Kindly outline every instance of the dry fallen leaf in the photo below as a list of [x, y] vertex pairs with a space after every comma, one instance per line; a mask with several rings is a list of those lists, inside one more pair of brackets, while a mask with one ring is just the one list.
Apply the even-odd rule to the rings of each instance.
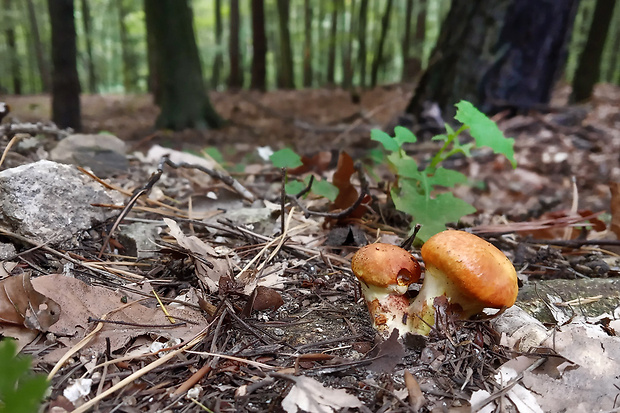
[[164, 222], [168, 225], [171, 234], [177, 241], [180, 246], [190, 252], [194, 262], [196, 270], [196, 274], [200, 281], [207, 286], [209, 292], [213, 293], [218, 291], [218, 284], [221, 277], [227, 274], [228, 266], [225, 258], [220, 257], [213, 247], [210, 246], [195, 236], [186, 236], [182, 231], [176, 222], [168, 218], [164, 218]]
[[32, 330], [47, 331], [51, 325], [57, 322], [60, 316], [61, 308], [58, 303], [35, 290], [30, 280], [30, 275], [26, 273], [6, 278], [0, 282], [0, 323], [20, 325]]
[[[146, 306], [141, 303], [136, 303], [120, 311], [113, 312], [122, 306], [126, 294], [103, 287], [89, 285], [77, 279], [59, 274], [51, 274], [34, 279], [33, 284], [38, 290], [59, 303], [63, 310], [57, 323], [48, 330], [57, 336], [59, 341], [69, 347], [80, 341], [89, 327], [94, 324], [88, 321], [89, 317], [100, 318], [107, 313], [112, 312], [108, 318], [111, 322], [118, 321], [127, 325], [106, 323], [96, 336], [82, 352], [90, 354], [95, 354], [105, 351], [108, 340], [111, 351], [114, 351], [126, 345], [133, 338], [145, 335], [166, 340], [176, 338], [186, 341], [195, 336], [204, 326], [205, 320], [200, 312], [187, 307], [167, 306], [171, 316], [188, 321], [188, 324], [173, 326], [160, 308]], [[47, 362], [56, 362], [67, 350], [63, 346], [44, 356]], [[134, 296], [128, 298], [133, 301]]]
[[295, 382], [295, 384], [283, 400], [281, 407], [288, 413], [295, 413], [301, 410], [311, 413], [330, 413], [343, 408], [361, 407], [362, 403], [357, 397], [348, 393], [342, 389], [334, 389], [326, 387], [321, 383], [311, 378], [303, 376], [288, 376], [287, 378]]
[[[344, 210], [353, 205], [359, 196], [358, 192], [354, 185], [349, 181], [355, 172], [354, 162], [350, 155], [343, 151], [340, 155], [338, 161], [337, 168], [333, 176], [332, 181], [333, 185], [339, 189], [339, 192], [331, 208], [333, 210]], [[361, 218], [367, 210], [364, 205], [359, 205], [347, 218]]]

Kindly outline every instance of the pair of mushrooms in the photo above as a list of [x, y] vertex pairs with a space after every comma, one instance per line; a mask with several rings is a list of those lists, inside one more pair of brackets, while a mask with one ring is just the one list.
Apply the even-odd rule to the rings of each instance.
[[435, 322], [434, 298], [444, 295], [450, 303], [459, 305], [461, 318], [466, 319], [486, 308], [502, 308], [512, 306], [516, 300], [518, 289], [516, 272], [513, 265], [504, 254], [490, 243], [472, 234], [463, 231], [449, 230], [433, 235], [420, 250], [426, 269], [423, 284], [416, 298], [411, 303], [405, 294], [410, 284], [418, 281], [421, 275], [421, 266], [409, 252], [395, 245], [378, 243], [360, 248], [352, 259], [351, 266], [354, 273], [361, 283], [363, 293], [373, 320], [373, 325], [385, 338], [396, 328], [401, 336], [408, 332], [427, 336]]

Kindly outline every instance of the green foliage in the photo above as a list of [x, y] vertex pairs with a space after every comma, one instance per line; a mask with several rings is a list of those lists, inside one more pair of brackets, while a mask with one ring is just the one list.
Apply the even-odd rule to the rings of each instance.
[[[451, 188], [458, 184], [467, 183], [468, 178], [460, 172], [444, 168], [439, 164], [454, 155], [459, 153], [471, 158], [471, 149], [475, 147], [488, 147], [498, 154], [504, 154], [515, 168], [514, 149], [514, 139], [505, 137], [496, 124], [479, 111], [470, 102], [462, 101], [456, 105], [458, 110], [455, 119], [464, 124], [456, 131], [446, 124], [446, 135], [436, 135], [432, 140], [445, 142], [432, 158], [426, 168], [420, 169], [416, 161], [406, 153], [402, 146], [406, 143], [415, 143], [417, 139], [409, 130], [399, 126], [395, 128], [395, 134], [393, 138], [383, 131], [375, 130], [371, 131], [371, 139], [380, 142], [387, 153], [387, 161], [397, 178], [391, 189], [391, 196], [397, 210], [410, 214], [414, 218], [414, 222], [423, 225], [418, 235], [424, 241], [433, 235], [445, 229], [445, 223], [458, 221], [462, 217], [476, 211], [473, 206], [455, 197], [449, 192], [437, 192], [438, 187]], [[466, 130], [467, 129], [476, 142], [463, 144], [459, 140], [459, 135]]]
[[0, 365], [2, 368], [0, 371], [0, 413], [28, 413], [37, 412], [40, 404], [48, 387], [48, 383], [45, 376], [41, 375], [34, 375], [29, 371], [31, 362], [30, 357], [16, 357], [16, 346], [13, 340], [5, 339], [0, 342]]
[[303, 165], [303, 163], [300, 156], [293, 151], [293, 150], [289, 148], [285, 148], [280, 150], [273, 153], [270, 157], [271, 162], [275, 167], [282, 168], [295, 168]]
[[[279, 168], [294, 168], [303, 165], [301, 157], [289, 148], [285, 148], [274, 153], [269, 157], [273, 165]], [[333, 202], [336, 198], [339, 191], [337, 187], [325, 180], [319, 180], [315, 179], [310, 190], [315, 194], [324, 197]], [[285, 192], [289, 195], [294, 195], [299, 193], [306, 188], [310, 181], [311, 177], [310, 174], [304, 178], [304, 181], [292, 180], [287, 181], [285, 185]]]

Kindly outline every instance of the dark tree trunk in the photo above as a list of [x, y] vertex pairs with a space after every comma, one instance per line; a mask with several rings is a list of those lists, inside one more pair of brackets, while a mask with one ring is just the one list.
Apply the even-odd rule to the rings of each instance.
[[379, 69], [383, 61], [383, 51], [386, 37], [388, 32], [390, 19], [393, 0], [387, 0], [386, 7], [384, 13], [382, 17], [381, 26], [381, 32], [379, 40], [378, 40], [376, 52], [372, 63], [371, 74], [371, 86], [374, 87], [377, 85]]
[[366, 83], [366, 69], [367, 59], [366, 36], [366, 32], [368, 9], [368, 0], [361, 0], [359, 13], [358, 28], [358, 68], [360, 72], [360, 77], [359, 86], [364, 87]]
[[327, 67], [326, 82], [331, 86], [335, 84], [336, 48], [337, 43], [338, 27], [338, 17], [340, 12], [341, 12], [340, 8], [342, 4], [342, 1], [334, 1], [332, 4], [331, 23], [330, 28], [329, 39], [328, 60]]
[[[407, 4], [407, 9], [406, 14], [412, 13], [406, 19], [408, 31], [404, 35], [408, 42], [403, 42], [403, 65], [402, 82], [411, 82], [417, 79], [422, 69], [422, 62], [424, 51], [424, 45], [426, 30], [426, 0], [417, 0], [414, 8], [413, 0], [409, 0]], [[411, 21], [414, 9], [416, 14], [415, 33], [413, 37], [413, 42], [411, 42]]]
[[279, 23], [280, 41], [280, 65], [281, 69], [278, 84], [279, 88], [295, 89], [294, 76], [293, 59], [290, 35], [289, 27], [290, 5], [289, 0], [277, 0], [277, 6]]
[[147, 27], [147, 31], [153, 36], [153, 49], [157, 51], [153, 56], [160, 96], [159, 101], [161, 112], [155, 125], [159, 128], [177, 130], [188, 128], [203, 129], [209, 127], [220, 127], [223, 122], [211, 105], [205, 89], [197, 46], [194, 34], [192, 13], [187, 0], [145, 0], [144, 5]]
[[[351, 17], [346, 42], [344, 42], [345, 48], [343, 52], [343, 76], [341, 85], [343, 89], [349, 89], [353, 86], [352, 79], [354, 74], [353, 71], [353, 43], [355, 36], [355, 25], [354, 21], [355, 11], [355, 0], [351, 0], [350, 5], [350, 11], [349, 13]], [[342, 13], [345, 14], [345, 7], [343, 2]]]
[[310, 4], [310, 0], [304, 0], [304, 38], [303, 61], [303, 86], [309, 89], [312, 85], [312, 10]]
[[479, 0], [454, 0], [445, 20], [428, 68], [424, 74], [406, 111], [418, 117], [422, 112], [425, 101], [437, 102], [446, 120], [452, 118], [455, 112], [454, 104], [464, 98], [488, 113], [493, 113], [508, 108], [515, 110], [524, 110], [549, 103], [552, 87], [565, 62], [567, 38], [571, 30], [578, 0], [497, 0], [489, 8], [489, 3]]
[[73, 0], [48, 0], [48, 5], [51, 27], [51, 50], [53, 67], [52, 72], [52, 120], [61, 128], [72, 128], [77, 131], [81, 130], [80, 95], [80, 85], [77, 70], [77, 59], [76, 36], [74, 16], [74, 5]]
[[215, 22], [215, 31], [216, 49], [216, 53], [214, 58], [213, 69], [211, 77], [211, 88], [214, 89], [219, 85], [221, 73], [223, 65], [222, 41], [223, 27], [221, 4], [221, 0], [215, 0], [214, 12]]
[[[573, 88], [571, 96], [571, 101], [576, 102], [580, 102], [590, 98], [595, 84], [599, 80], [602, 55], [610, 24], [616, 0], [597, 0], [586, 44], [579, 58], [578, 64], [573, 81]], [[615, 51], [620, 54], [620, 49]]]
[[[149, 27], [153, 27], [158, 23], [150, 16], [145, 14], [146, 33], [147, 49], [147, 56], [148, 72], [147, 85], [148, 91], [152, 94], [154, 103], [159, 106], [161, 103], [161, 88], [159, 82], [160, 77], [158, 73], [157, 61], [158, 59], [158, 53], [155, 37], [155, 29], [149, 30]], [[143, 6], [146, 10], [146, 5]]]
[[12, 0], [4, 0], [3, 4], [5, 13], [5, 18], [3, 23], [6, 27], [5, 31], [7, 46], [9, 51], [11, 75], [13, 86], [13, 93], [17, 95], [22, 95], [22, 87], [19, 56], [17, 50], [15, 31], [14, 27], [16, 22], [13, 12], [12, 4]]
[[[97, 93], [97, 84], [94, 60], [93, 61], [92, 44], [91, 19], [90, 9], [88, 0], [81, 0], [82, 22], [83, 26], [86, 49], [87, 75], [88, 81], [88, 89], [90, 93]], [[122, 34], [121, 32], [121, 46], [124, 47], [123, 43]], [[117, 0], [120, 4], [122, 0]]]
[[124, 0], [117, 0], [117, 5], [119, 16], [119, 25], [121, 44], [121, 49], [123, 68], [123, 84], [126, 92], [136, 92], [138, 85], [138, 76], [136, 70], [138, 63], [133, 47], [134, 42], [130, 36], [128, 28], [125, 20], [128, 10]]
[[32, 37], [38, 67], [42, 90], [45, 93], [50, 91], [50, 86], [51, 82], [50, 77], [50, 72], [40, 35], [33, 0], [27, 0], [26, 2]]
[[265, 31], [264, 0], [251, 0], [253, 47], [251, 86], [252, 89], [257, 89], [262, 91], [266, 91], [266, 64], [267, 40]]
[[409, 67], [411, 43], [411, 31], [414, 0], [406, 0], [406, 8], [404, 21], [404, 25], [405, 29], [401, 46], [402, 62], [403, 66], [401, 76], [401, 81], [406, 82], [411, 81], [414, 74], [412, 68]]
[[230, 22], [229, 45], [230, 75], [228, 81], [228, 87], [231, 89], [240, 89], [243, 85], [243, 76], [240, 62], [241, 58], [239, 41], [240, 21], [239, 0], [230, 0]]

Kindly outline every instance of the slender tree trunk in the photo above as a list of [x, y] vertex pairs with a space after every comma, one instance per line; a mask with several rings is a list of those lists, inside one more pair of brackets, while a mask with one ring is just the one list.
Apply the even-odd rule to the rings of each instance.
[[267, 40], [265, 31], [264, 0], [251, 0], [253, 47], [251, 86], [252, 89], [257, 89], [262, 91], [266, 91], [266, 66]]
[[329, 38], [328, 60], [327, 69], [327, 76], [326, 80], [328, 85], [333, 86], [335, 83], [336, 52], [337, 41], [338, 27], [338, 18], [342, 1], [335, 1], [332, 3], [331, 20]]
[[358, 68], [360, 72], [360, 77], [359, 84], [361, 87], [365, 87], [366, 81], [367, 49], [366, 44], [366, 30], [367, 26], [368, 4], [368, 0], [361, 0], [360, 5], [358, 25]]
[[384, 46], [388, 31], [391, 14], [391, 10], [393, 5], [393, 0], [387, 0], [385, 11], [382, 17], [381, 28], [381, 32], [376, 51], [372, 64], [371, 73], [371, 86], [374, 87], [377, 85], [379, 69], [383, 61], [383, 52]]
[[[599, 80], [602, 55], [610, 24], [616, 0], [597, 0], [587, 40], [584, 48], [579, 59], [578, 64], [573, 81], [573, 88], [571, 96], [571, 101], [576, 102], [580, 102], [590, 98], [595, 84]], [[620, 53], [617, 49], [616, 53]]]
[[74, 16], [74, 5], [73, 0], [48, 0], [48, 4], [51, 26], [51, 40], [53, 69], [52, 74], [52, 119], [59, 127], [64, 128], [70, 127], [77, 131], [81, 130], [80, 89], [80, 85], [77, 70], [77, 57], [76, 36]]
[[423, 67], [422, 63], [424, 56], [424, 46], [426, 38], [426, 29], [427, 7], [427, 0], [418, 0], [417, 4], [416, 21], [415, 44], [414, 50], [415, 56], [415, 60], [412, 66], [414, 73], [421, 71]]
[[288, 0], [277, 0], [278, 17], [280, 36], [280, 63], [281, 69], [278, 86], [282, 88], [295, 89], [294, 78], [293, 58], [289, 28], [290, 8], [290, 4]]
[[409, 69], [411, 42], [411, 31], [414, 0], [406, 0], [406, 8], [404, 20], [404, 27], [405, 29], [401, 46], [402, 61], [402, 65], [401, 82], [407, 82], [412, 80], [411, 78], [412, 74], [410, 68]]
[[14, 27], [16, 22], [12, 2], [11, 0], [4, 0], [3, 4], [5, 13], [5, 18], [4, 20], [6, 40], [9, 53], [11, 74], [13, 86], [13, 93], [17, 95], [22, 95], [22, 83], [21, 79], [19, 55], [18, 54]]
[[[92, 42], [91, 19], [90, 8], [88, 0], [81, 0], [80, 4], [81, 8], [82, 21], [84, 33], [84, 37], [86, 48], [87, 77], [88, 91], [91, 93], [97, 93], [97, 84], [95, 67], [92, 49]], [[121, 47], [124, 47], [123, 42], [121, 37]], [[123, 1], [122, 0], [118, 0], [117, 4]]]
[[158, 51], [153, 56], [160, 96], [158, 100], [161, 108], [161, 112], [155, 125], [159, 128], [181, 130], [188, 128], [203, 129], [209, 127], [218, 127], [222, 125], [222, 121], [213, 108], [206, 93], [198, 51], [194, 33], [192, 11], [187, 0], [145, 0], [144, 5], [147, 29], [152, 36], [152, 49]]
[[310, 0], [304, 0], [304, 39], [303, 62], [303, 86], [309, 89], [312, 85], [312, 12], [310, 4]]
[[125, 92], [136, 92], [138, 85], [138, 77], [136, 69], [138, 63], [133, 46], [134, 42], [130, 36], [126, 21], [126, 17], [129, 11], [125, 2], [127, 0], [117, 0], [117, 7], [119, 15], [119, 24], [121, 44], [121, 50], [123, 70], [123, 81]]
[[222, 50], [223, 46], [222, 41], [223, 28], [221, 4], [221, 0], [215, 0], [214, 14], [215, 20], [215, 31], [216, 49], [216, 53], [214, 58], [213, 69], [211, 79], [211, 88], [214, 89], [219, 86], [220, 78], [223, 65], [223, 55]]
[[242, 75], [240, 60], [241, 60], [239, 39], [240, 25], [240, 21], [239, 0], [230, 0], [230, 23], [229, 46], [230, 74], [228, 81], [228, 87], [231, 89], [240, 89], [243, 85], [243, 73]]
[[[354, 74], [353, 69], [353, 44], [355, 36], [355, 22], [354, 18], [355, 14], [355, 0], [351, 0], [350, 5], [350, 11], [349, 13], [350, 19], [347, 31], [348, 35], [344, 43], [343, 60], [343, 76], [341, 85], [343, 89], [349, 90], [353, 86], [352, 79]], [[342, 9], [344, 15], [345, 11], [344, 3]]]
[[38, 67], [42, 90], [45, 93], [50, 91], [50, 86], [51, 82], [50, 77], [50, 71], [41, 40], [33, 0], [26, 0], [27, 12], [30, 25], [33, 43]]

